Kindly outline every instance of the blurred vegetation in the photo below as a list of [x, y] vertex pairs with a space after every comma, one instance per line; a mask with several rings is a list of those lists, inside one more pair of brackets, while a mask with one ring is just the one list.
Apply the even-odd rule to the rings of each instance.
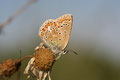
[[[76, 80], [74, 79], [81, 80], [120, 80], [120, 68], [117, 68], [112, 64], [106, 60], [105, 59], [101, 59], [92, 55], [92, 53], [86, 53], [83, 55], [84, 54], [80, 54], [77, 56], [71, 53], [68, 54], [64, 55], [54, 64], [54, 65], [52, 69], [52, 73], [51, 74], [52, 80]], [[23, 60], [22, 65], [19, 71], [20, 72], [15, 73], [12, 77], [7, 79], [10, 80], [15, 80], [19, 77], [21, 78], [18, 80], [37, 80], [34, 78], [27, 79], [26, 77], [27, 76], [23, 74], [23, 72], [26, 66], [28, 61], [29, 61], [29, 59], [24, 61]], [[12, 58], [18, 57], [19, 59], [19, 55], [12, 55], [15, 56]], [[22, 56], [24, 56], [23, 54]], [[0, 61], [2, 61], [1, 59]]]

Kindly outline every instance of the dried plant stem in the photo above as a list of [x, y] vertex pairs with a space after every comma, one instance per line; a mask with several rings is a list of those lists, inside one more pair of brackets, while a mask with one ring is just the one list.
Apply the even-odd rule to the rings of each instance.
[[0, 25], [0, 31], [6, 26], [13, 21], [13, 19], [25, 11], [33, 2], [38, 1], [36, 0], [27, 0], [29, 1], [25, 4], [17, 11], [9, 18], [7, 19], [9, 20], [7, 20], [3, 23]]
[[28, 58], [32, 58], [34, 56], [32, 55], [28, 55], [30, 56], [26, 56], [17, 60], [16, 59], [16, 63], [18, 63]]

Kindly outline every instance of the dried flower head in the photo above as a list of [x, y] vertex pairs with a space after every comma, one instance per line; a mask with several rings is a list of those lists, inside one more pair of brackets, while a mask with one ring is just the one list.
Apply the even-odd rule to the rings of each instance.
[[16, 60], [12, 59], [8, 59], [3, 61], [1, 65], [0, 63], [0, 78], [3, 78], [5, 75], [5, 77], [9, 77], [13, 75], [14, 73], [18, 71], [21, 65], [21, 61], [22, 61], [28, 58], [32, 57], [34, 56], [26, 56], [24, 57]]
[[[31, 78], [29, 77], [33, 75], [36, 76], [37, 80], [45, 80], [48, 75], [48, 79], [51, 80], [50, 76], [50, 72], [53, 64], [55, 60], [54, 54], [53, 53], [50, 49], [46, 48], [37, 48], [36, 51], [36, 53], [34, 57], [29, 60], [31, 61], [29, 61], [27, 66], [24, 72], [24, 74], [27, 74], [29, 76], [26, 78]], [[32, 71], [32, 75], [31, 73]]]
[[13, 74], [19, 70], [21, 63], [22, 62], [16, 62], [16, 61], [12, 59], [8, 59], [4, 61], [3, 61], [1, 65], [0, 63], [0, 77], [6, 76], [4, 77], [9, 77]]

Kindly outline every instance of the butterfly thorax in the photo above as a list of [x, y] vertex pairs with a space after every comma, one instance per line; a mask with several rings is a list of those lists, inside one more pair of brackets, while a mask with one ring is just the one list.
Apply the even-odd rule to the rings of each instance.
[[59, 47], [57, 46], [53, 46], [55, 47], [51, 47], [51, 49], [55, 56], [56, 60], [57, 60], [62, 56], [60, 55], [65, 54], [69, 51], [63, 50]]

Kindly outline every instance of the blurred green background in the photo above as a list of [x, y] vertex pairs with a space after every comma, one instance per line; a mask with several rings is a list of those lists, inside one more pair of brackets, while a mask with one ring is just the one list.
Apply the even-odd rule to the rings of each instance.
[[[120, 9], [120, 1], [118, 0], [38, 0], [38, 1], [34, 3], [20, 15], [15, 18], [11, 23], [4, 28], [2, 34], [0, 34], [0, 62], [1, 64], [4, 59], [6, 59], [10, 58], [17, 59], [24, 56], [29, 55], [34, 53], [34, 49], [41, 41], [40, 37], [38, 36], [38, 32], [39, 28], [45, 20], [50, 19], [55, 19], [60, 16], [64, 14], [72, 14], [74, 19], [73, 20], [73, 27], [71, 36], [67, 49], [70, 49], [75, 51], [79, 54], [78, 56], [72, 53], [67, 54], [62, 56], [54, 65], [52, 69], [52, 73], [51, 74], [52, 80], [120, 80], [120, 25]], [[0, 0], [0, 24], [1, 24], [5, 21], [26, 3], [29, 0]], [[16, 80], [19, 73], [20, 73], [20, 80], [37, 80], [34, 78], [27, 79], [25, 74], [24, 76], [23, 72], [24, 70], [27, 65], [29, 59], [22, 62], [22, 66], [21, 67], [20, 72], [15, 74], [6, 80]], [[20, 49], [22, 52], [22, 54], [20, 54]]]

